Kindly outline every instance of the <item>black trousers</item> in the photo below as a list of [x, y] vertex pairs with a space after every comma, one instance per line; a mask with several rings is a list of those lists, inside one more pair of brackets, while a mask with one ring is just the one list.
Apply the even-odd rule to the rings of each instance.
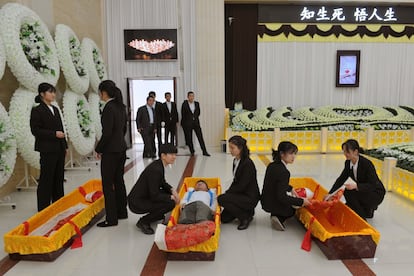
[[175, 139], [176, 131], [176, 124], [169, 123], [167, 122], [165, 126], [164, 137], [164, 143], [169, 143], [174, 145], [175, 147], [176, 143]]
[[133, 213], [140, 214], [146, 214], [145, 216], [141, 217], [140, 221], [145, 224], [149, 224], [155, 221], [163, 219], [165, 214], [173, 210], [175, 206], [175, 202], [171, 199], [164, 201], [152, 201], [148, 199], [135, 199], [129, 198], [128, 203], [129, 208]]
[[207, 152], [205, 144], [203, 137], [201, 127], [198, 125], [194, 124], [191, 126], [182, 127], [184, 132], [186, 145], [188, 146], [191, 153], [194, 153], [194, 149], [192, 132], [194, 129], [194, 131], [196, 135], [203, 153], [205, 153]]
[[47, 207], [52, 203], [64, 196], [64, 190], [63, 186], [64, 178], [65, 151], [58, 152], [40, 152], [40, 177], [37, 190], [37, 203], [38, 211], [40, 211]]
[[[156, 126], [156, 133], [158, 148], [159, 150], [160, 145], [163, 144], [162, 139], [162, 130], [161, 125], [157, 125], [159, 126]], [[154, 152], [155, 155], [155, 150]], [[153, 148], [155, 149], [155, 147]], [[160, 154], [159, 155], [160, 157]]]
[[384, 195], [373, 191], [369, 192], [364, 192], [353, 190], [345, 190], [344, 195], [346, 200], [346, 204], [353, 210], [361, 217], [365, 219], [369, 214], [372, 209], [376, 210], [379, 204], [383, 201]]
[[118, 217], [123, 217], [127, 216], [127, 198], [125, 185], [123, 176], [124, 174], [124, 167], [126, 159], [126, 152], [110, 152], [108, 153], [103, 153], [101, 160], [101, 171], [103, 191], [105, 200], [106, 221], [109, 223], [118, 223]]
[[247, 196], [242, 194], [228, 193], [224, 193], [217, 197], [217, 200], [220, 206], [224, 208], [221, 215], [223, 220], [227, 220], [228, 221], [232, 219], [237, 218], [241, 221], [253, 216], [254, 214], [254, 210], [258, 202], [258, 201], [253, 200]]
[[155, 140], [154, 126], [152, 124], [152, 126], [145, 128], [141, 131], [141, 133], [143, 140], [144, 144], [143, 157], [152, 157], [154, 156], [156, 151]]

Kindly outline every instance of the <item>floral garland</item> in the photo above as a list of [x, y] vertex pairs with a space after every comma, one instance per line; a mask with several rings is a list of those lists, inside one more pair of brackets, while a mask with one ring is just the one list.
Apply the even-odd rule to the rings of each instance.
[[89, 93], [88, 100], [90, 107], [91, 111], [90, 113], [92, 121], [95, 127], [95, 131], [97, 140], [101, 139], [102, 133], [102, 127], [100, 117], [101, 119], [100, 102], [100, 97], [95, 93]]
[[0, 36], [0, 80], [3, 77], [6, 63], [6, 56], [3, 42]]
[[107, 79], [107, 72], [105, 66], [101, 53], [94, 41], [88, 38], [83, 38], [81, 47], [82, 49], [81, 53], [90, 77], [90, 81], [93, 91], [97, 93], [99, 85], [102, 81]]
[[9, 114], [15, 131], [17, 147], [19, 152], [25, 161], [31, 166], [37, 169], [40, 169], [40, 157], [39, 152], [34, 151], [35, 137], [32, 135], [30, 127], [30, 119], [31, 111], [35, 103], [34, 101], [36, 94], [26, 89], [22, 88], [18, 88], [14, 93], [11, 99], [10, 103]]
[[4, 107], [0, 103], [0, 187], [6, 183], [10, 177], [14, 169], [15, 164], [16, 160], [16, 141], [13, 128], [9, 117]]
[[92, 122], [90, 118], [90, 109], [89, 104], [86, 99], [84, 95], [80, 95], [73, 92], [69, 90], [66, 90], [63, 97], [63, 110], [65, 118], [67, 123], [67, 127], [68, 135], [75, 149], [78, 153], [82, 155], [86, 155], [90, 153], [94, 148], [95, 140], [95, 128], [91, 127]]
[[89, 75], [86, 68], [85, 64], [81, 56], [81, 47], [79, 39], [76, 36], [72, 29], [67, 26], [62, 24], [57, 24], [55, 32], [55, 40], [58, 56], [63, 73], [70, 89], [74, 92], [80, 94], [84, 94], [88, 90], [89, 84]]
[[56, 53], [55, 45], [47, 27], [35, 12], [24, 6], [16, 3], [8, 3], [1, 8], [0, 13], [0, 30], [4, 44], [7, 58], [7, 62], [11, 70], [21, 84], [30, 90], [37, 91], [38, 85], [43, 82], [47, 82], [55, 86], [59, 77], [59, 62]]

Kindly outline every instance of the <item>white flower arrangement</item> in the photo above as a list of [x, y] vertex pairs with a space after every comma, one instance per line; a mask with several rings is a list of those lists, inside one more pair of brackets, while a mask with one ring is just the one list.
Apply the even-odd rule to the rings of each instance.
[[59, 62], [57, 57], [55, 45], [47, 27], [35, 12], [20, 4], [14, 3], [8, 3], [0, 9], [0, 30], [5, 49], [8, 64], [12, 72], [22, 85], [32, 91], [37, 91], [38, 85], [43, 82], [47, 82], [55, 86], [59, 77]]
[[90, 118], [90, 109], [89, 104], [85, 96], [77, 94], [69, 90], [66, 90], [63, 97], [63, 112], [66, 120], [67, 126], [68, 135], [75, 149], [78, 153], [82, 155], [86, 155], [93, 151], [95, 142], [95, 128], [91, 126], [92, 122]]
[[93, 40], [89, 38], [83, 38], [81, 46], [81, 54], [84, 61], [90, 77], [90, 83], [92, 87], [93, 91], [97, 93], [99, 85], [102, 81], [108, 79], [104, 61], [102, 57], [101, 52]]
[[6, 183], [10, 177], [14, 169], [15, 164], [16, 160], [16, 141], [14, 133], [14, 130], [12, 125], [8, 114], [4, 107], [0, 103], [0, 187]]
[[10, 104], [9, 113], [15, 132], [18, 151], [21, 155], [25, 162], [36, 169], [40, 169], [40, 154], [34, 150], [35, 138], [31, 133], [30, 124], [30, 119], [31, 111], [35, 103], [34, 101], [36, 94], [24, 88], [19, 87], [14, 93], [11, 99]]
[[6, 55], [3, 42], [0, 35], [0, 80], [3, 77], [6, 64]]
[[58, 56], [63, 73], [70, 89], [74, 92], [80, 94], [84, 94], [88, 90], [89, 86], [89, 76], [88, 71], [84, 62], [81, 56], [81, 45], [79, 40], [73, 30], [67, 26], [62, 24], [57, 24], [55, 32], [55, 40]]
[[409, 107], [380, 107], [366, 105], [368, 106], [325, 106], [314, 109], [310, 107], [305, 107], [294, 110], [287, 107], [282, 107], [275, 110], [271, 108], [264, 108], [253, 111], [245, 111], [231, 112], [232, 116], [231, 126], [234, 131], [241, 131], [245, 130], [254, 131], [268, 130], [273, 128], [290, 129], [303, 129], [307, 130], [314, 129], [319, 129], [327, 126], [329, 130], [336, 131], [343, 131], [362, 130], [371, 126], [375, 129], [389, 130], [408, 129], [414, 126], [414, 110]]
[[90, 107], [91, 112], [90, 113], [93, 125], [94, 125], [97, 140], [101, 139], [102, 133], [101, 115], [100, 104], [100, 97], [95, 93], [89, 93], [88, 98], [88, 100]]

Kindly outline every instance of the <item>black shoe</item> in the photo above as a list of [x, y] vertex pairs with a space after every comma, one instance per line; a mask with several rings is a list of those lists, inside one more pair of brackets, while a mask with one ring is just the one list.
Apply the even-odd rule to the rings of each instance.
[[98, 222], [97, 227], [103, 227], [101, 228], [115, 226], [119, 223], [110, 223], [106, 221], [103, 221], [99, 223]]
[[204, 156], [209, 156], [207, 157], [211, 156], [208, 152], [204, 152], [203, 155]]
[[140, 219], [136, 224], [137, 227], [145, 234], [150, 235], [154, 234], [154, 231], [149, 224], [147, 224], [143, 223]]
[[190, 152], [190, 155], [193, 156], [194, 156], [194, 152]]
[[366, 212], [367, 216], [366, 214], [366, 218], [373, 218], [374, 214], [374, 209], [373, 208], [371, 209], [367, 209]]
[[250, 223], [253, 219], [253, 217], [250, 217], [241, 221], [237, 228], [239, 230], [243, 230], [247, 229]]

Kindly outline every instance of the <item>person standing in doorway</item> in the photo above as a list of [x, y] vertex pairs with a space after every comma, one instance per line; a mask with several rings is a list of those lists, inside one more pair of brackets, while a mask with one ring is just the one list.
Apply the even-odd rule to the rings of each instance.
[[109, 80], [105, 80], [99, 84], [99, 94], [102, 101], [106, 102], [101, 116], [102, 130], [102, 134], [101, 138], [97, 144], [95, 150], [101, 160], [101, 170], [102, 184], [105, 202], [106, 219], [96, 225], [102, 227], [116, 226], [119, 219], [125, 219], [128, 217], [127, 210], [127, 201], [126, 190], [123, 176], [126, 157], [126, 152], [127, 146], [124, 138], [127, 126], [127, 117], [125, 105], [123, 103], [121, 90], [117, 87], [113, 81]]
[[163, 104], [163, 116], [165, 124], [165, 136], [164, 142], [176, 145], [176, 139], [175, 139], [178, 120], [178, 113], [176, 103], [171, 101], [171, 95], [170, 91], [165, 93], [165, 97], [166, 101]]
[[47, 207], [52, 203], [64, 196], [64, 189], [63, 185], [64, 179], [64, 170], [66, 150], [68, 148], [61, 117], [58, 108], [51, 103], [55, 101], [56, 94], [56, 90], [54, 86], [48, 83], [41, 83], [38, 87], [38, 94], [34, 101], [40, 104], [33, 108], [31, 112], [30, 123], [31, 131], [35, 138], [35, 151], [40, 152], [40, 177], [37, 189], [37, 202], [38, 212]]
[[[153, 108], [155, 112], [155, 127], [157, 140], [158, 148], [162, 144], [162, 122], [164, 122], [163, 113], [163, 105], [161, 102], [157, 101], [156, 100], [156, 94], [154, 91], [150, 91], [148, 95], [154, 98]], [[158, 153], [158, 156], [160, 156], [160, 153]], [[154, 154], [155, 156], [155, 152], [154, 150]], [[155, 151], [155, 146], [154, 149]]]
[[210, 154], [208, 153], [205, 145], [199, 120], [200, 112], [200, 107], [198, 102], [194, 100], [194, 92], [190, 91], [187, 94], [187, 100], [184, 101], [181, 108], [181, 125], [184, 131], [185, 139], [186, 144], [189, 148], [191, 155], [194, 155], [194, 148], [192, 135], [193, 129], [197, 137], [204, 156], [210, 156]]
[[156, 131], [155, 126], [156, 114], [153, 108], [154, 98], [149, 95], [146, 99], [146, 105], [141, 106], [137, 111], [136, 122], [138, 131], [142, 136], [144, 144], [143, 158], [156, 158], [155, 151], [156, 153], [155, 144], [155, 133]]

